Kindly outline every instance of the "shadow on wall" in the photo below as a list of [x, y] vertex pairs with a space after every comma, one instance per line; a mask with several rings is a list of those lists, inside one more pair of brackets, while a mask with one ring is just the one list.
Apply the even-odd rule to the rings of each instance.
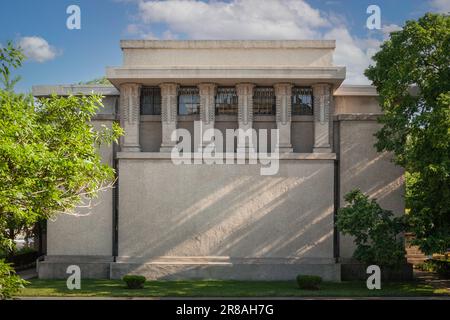
[[[282, 165], [278, 176], [259, 176], [259, 165], [174, 166], [169, 162], [155, 162], [147, 167], [143, 161], [130, 161], [120, 171], [127, 180], [121, 179], [121, 190], [125, 190], [120, 196], [122, 203], [120, 208], [119, 243], [119, 256], [145, 260], [163, 256], [211, 256], [285, 258], [301, 259], [306, 257], [319, 258], [333, 258], [333, 162], [295, 163]], [[133, 189], [140, 192], [126, 192]]]
[[[353, 189], [359, 189], [373, 199], [376, 199], [382, 208], [391, 210], [397, 215], [404, 214], [404, 195], [405, 191], [404, 182], [404, 169], [394, 164], [390, 153], [377, 153], [374, 144], [377, 140], [373, 135], [382, 126], [375, 121], [345, 121], [341, 122], [340, 135], [340, 139], [341, 143], [340, 148], [340, 183], [341, 207], [345, 206], [344, 196]], [[348, 236], [341, 236], [340, 247], [341, 258], [351, 258], [355, 247], [352, 238]]]

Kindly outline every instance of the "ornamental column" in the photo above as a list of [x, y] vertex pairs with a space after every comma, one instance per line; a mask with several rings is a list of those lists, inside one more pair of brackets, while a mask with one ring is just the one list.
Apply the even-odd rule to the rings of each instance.
[[162, 135], [162, 143], [160, 148], [160, 152], [171, 152], [176, 145], [176, 141], [172, 141], [171, 138], [172, 133], [176, 130], [177, 124], [177, 97], [178, 85], [175, 83], [164, 83], [160, 84], [161, 92], [161, 113]]
[[120, 118], [121, 125], [125, 132], [122, 140], [121, 151], [128, 152], [137, 152], [141, 151], [139, 139], [140, 111], [140, 93], [141, 85], [134, 83], [126, 83], [121, 85], [120, 86]]
[[[240, 152], [244, 152], [249, 149], [254, 151], [255, 150], [253, 142], [254, 142], [251, 133], [253, 126], [253, 92], [255, 85], [250, 83], [241, 83], [236, 85], [236, 91], [238, 98], [238, 119], [240, 135], [237, 140], [238, 140], [237, 151]], [[242, 130], [247, 134], [242, 134], [241, 130]]]
[[313, 90], [314, 102], [314, 142], [313, 153], [331, 153], [330, 136], [330, 121], [331, 99], [331, 84], [322, 83], [320, 84], [316, 84], [312, 86]]
[[214, 129], [215, 117], [215, 104], [216, 84], [212, 83], [203, 83], [198, 85], [199, 90], [200, 102], [200, 126], [201, 124], [200, 133], [202, 138], [199, 146], [198, 147], [200, 150], [206, 146], [211, 143], [212, 139], [205, 140], [203, 135], [206, 130], [210, 129]]
[[275, 94], [276, 98], [276, 116], [277, 128], [279, 131], [279, 140], [277, 145], [279, 152], [284, 153], [289, 152], [293, 152], [291, 141], [291, 106], [292, 84], [288, 83], [279, 83], [274, 85]]

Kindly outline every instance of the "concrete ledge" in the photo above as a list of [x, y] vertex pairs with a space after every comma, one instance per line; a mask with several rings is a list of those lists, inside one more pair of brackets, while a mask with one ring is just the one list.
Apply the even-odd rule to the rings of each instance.
[[[238, 115], [216, 115], [214, 122], [238, 122]], [[276, 122], [276, 116], [274, 115], [265, 116], [263, 115], [254, 115], [253, 122]], [[291, 122], [313, 122], [315, 118], [311, 115], [293, 115]], [[161, 122], [161, 115], [140, 115], [140, 122]], [[183, 116], [177, 115], [177, 122], [190, 121], [200, 121], [199, 115], [189, 115]]]
[[162, 66], [154, 67], [146, 66], [144, 67], [108, 67], [106, 70], [107, 78], [115, 85], [131, 81], [136, 81], [145, 85], [157, 85], [163, 82], [171, 82], [175, 81], [182, 85], [210, 81], [225, 85], [234, 84], [240, 81], [248, 81], [259, 84], [271, 84], [282, 81], [294, 82], [297, 84], [306, 84], [311, 82], [324, 81], [340, 85], [345, 78], [346, 71], [345, 67], [275, 67], [263, 66], [259, 67], [243, 66], [236, 67], [232, 66], [213, 66], [209, 67], [205, 66]]
[[[413, 266], [410, 264], [403, 264], [397, 269], [393, 268], [381, 267], [381, 280], [388, 281], [409, 281], [413, 279]], [[341, 263], [341, 276], [343, 281], [367, 280], [368, 275], [366, 272], [367, 266], [363, 264], [357, 263]]]
[[334, 120], [337, 121], [377, 121], [380, 116], [383, 114], [379, 113], [352, 113], [350, 114], [339, 114], [334, 116]]
[[204, 279], [239, 280], [261, 280], [265, 281], [274, 280], [294, 280], [298, 274], [315, 275], [321, 276], [325, 281], [340, 281], [340, 265], [335, 263], [323, 264], [308, 264], [260, 263], [256, 264], [248, 263], [217, 263], [213, 264], [171, 263], [147, 263], [143, 264], [133, 263], [111, 263], [111, 279], [119, 279], [127, 274], [135, 274], [144, 275], [147, 279], [156, 280], [171, 280]]
[[33, 96], [38, 97], [42, 97], [49, 96], [55, 94], [60, 96], [77, 95], [82, 95], [99, 94], [105, 96], [118, 96], [120, 93], [114, 86], [110, 85], [38, 85], [32, 87], [32, 92]]
[[175, 40], [121, 40], [120, 43], [122, 49], [138, 48], [143, 49], [149, 48], [156, 49], [237, 49], [248, 48], [269, 49], [278, 48], [287, 49], [304, 48], [335, 49], [335, 40], [183, 40], [179, 41]]
[[113, 256], [72, 256], [56, 255], [54, 256], [46, 256], [44, 261], [39, 261], [36, 267], [39, 279], [65, 279], [69, 276], [66, 272], [69, 265], [76, 265], [80, 267], [82, 279], [109, 279], [110, 264], [113, 260]]
[[143, 264], [186, 264], [193, 265], [197, 264], [210, 265], [218, 264], [222, 265], [245, 264], [315, 264], [313, 265], [322, 264], [334, 264], [334, 258], [316, 258], [306, 257], [286, 258], [264, 257], [240, 257], [218, 256], [164, 256], [151, 258], [135, 257], [120, 256], [116, 258], [116, 262], [120, 263]]
[[[153, 152], [118, 152], [116, 156], [117, 159], [130, 159], [143, 160], [147, 159], [152, 160], [171, 160], [171, 153]], [[336, 160], [336, 153], [280, 153], [279, 160]], [[223, 153], [223, 159], [237, 159], [237, 153]], [[201, 155], [196, 154], [192, 153], [190, 159], [202, 159]], [[260, 156], [259, 155], [258, 159], [274, 159], [268, 157]], [[245, 158], [248, 159], [248, 157]]]
[[334, 92], [334, 96], [378, 96], [377, 92], [376, 87], [369, 85], [344, 85], [340, 87]]
[[103, 262], [108, 263], [113, 261], [113, 257], [111, 256], [97, 256], [91, 255], [93, 256], [82, 255], [84, 256], [78, 255], [50, 255], [44, 257], [44, 261], [49, 262], [54, 262], [58, 263], [62, 262], [67, 263], [94, 263]]

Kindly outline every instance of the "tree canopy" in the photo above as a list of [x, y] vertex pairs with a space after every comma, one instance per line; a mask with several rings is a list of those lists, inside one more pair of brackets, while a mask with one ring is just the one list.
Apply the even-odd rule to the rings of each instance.
[[396, 164], [404, 166], [410, 175], [408, 180], [407, 203], [409, 210], [410, 231], [415, 232], [416, 242], [425, 253], [443, 253], [450, 247], [450, 16], [442, 14], [427, 14], [416, 21], [407, 21], [401, 31], [391, 33], [390, 39], [384, 42], [379, 52], [373, 57], [375, 65], [369, 67], [365, 73], [377, 88], [384, 113], [380, 120], [384, 127], [375, 134], [378, 140], [376, 144], [378, 151], [393, 151]]
[[[0, 75], [3, 88], [0, 87], [0, 249], [11, 250], [14, 246], [14, 233], [11, 237], [11, 228], [30, 226], [39, 221], [53, 217], [61, 213], [73, 213], [81, 205], [87, 206], [91, 199], [95, 198], [101, 190], [111, 186], [114, 179], [114, 169], [102, 162], [99, 152], [100, 145], [114, 143], [123, 132], [119, 125], [115, 123], [110, 127], [104, 126], [95, 129], [90, 120], [102, 106], [102, 97], [98, 95], [61, 97], [55, 95], [44, 98], [36, 99], [30, 95], [16, 94], [13, 90], [16, 79], [10, 79], [10, 70], [21, 65], [24, 58], [20, 51], [10, 44], [5, 48], [0, 48]], [[8, 264], [0, 259], [0, 298], [8, 297], [23, 284]]]

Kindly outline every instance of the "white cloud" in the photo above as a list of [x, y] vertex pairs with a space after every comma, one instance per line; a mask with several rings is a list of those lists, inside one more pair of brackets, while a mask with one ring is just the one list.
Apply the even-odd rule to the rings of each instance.
[[389, 36], [390, 33], [393, 32], [402, 30], [402, 27], [399, 26], [395, 24], [390, 24], [388, 25], [383, 25], [382, 30], [386, 37]]
[[380, 41], [373, 39], [359, 39], [351, 36], [347, 28], [341, 26], [331, 30], [325, 34], [325, 38], [332, 39], [336, 39], [336, 47], [334, 57], [335, 63], [338, 65], [343, 65], [347, 67], [346, 83], [359, 84], [369, 84], [369, 80], [363, 74], [365, 69], [370, 65], [372, 61], [371, 57], [376, 53], [380, 45]]
[[[347, 66], [347, 76], [346, 83], [365, 84], [369, 82], [362, 73], [371, 64], [371, 56], [379, 49], [380, 40], [369, 38], [360, 39], [351, 35], [345, 23], [345, 19], [333, 13], [326, 14], [313, 7], [303, 0], [246, 0], [216, 1], [206, 2], [191, 0], [154, 1], [138, 0], [138, 23], [129, 28], [143, 38], [155, 38], [153, 33], [146, 31], [148, 26], [155, 24], [161, 24], [167, 26], [167, 30], [162, 34], [162, 39], [177, 39], [181, 34], [190, 39], [318, 39], [335, 39], [337, 42], [335, 54], [335, 64]], [[395, 29], [395, 25], [385, 26], [384, 32]]]
[[449, 13], [450, 11], [450, 0], [431, 0], [430, 3], [431, 8], [435, 10], [434, 11], [442, 13]]
[[319, 12], [304, 1], [292, 0], [269, 0], [262, 2], [258, 0], [237, 0], [229, 2], [216, 1], [208, 3], [197, 1], [187, 1], [176, 0], [172, 1], [139, 1], [139, 15], [144, 23], [166, 23], [172, 32], [187, 34], [190, 38], [199, 39], [285, 39], [316, 38], [318, 34], [316, 28], [327, 26], [328, 22]]
[[36, 61], [41, 63], [47, 61], [54, 59], [58, 53], [57, 49], [49, 44], [46, 40], [40, 37], [36, 36], [32, 36], [28, 37], [24, 37], [20, 38], [18, 42], [18, 46], [22, 49], [25, 56], [30, 60]]

